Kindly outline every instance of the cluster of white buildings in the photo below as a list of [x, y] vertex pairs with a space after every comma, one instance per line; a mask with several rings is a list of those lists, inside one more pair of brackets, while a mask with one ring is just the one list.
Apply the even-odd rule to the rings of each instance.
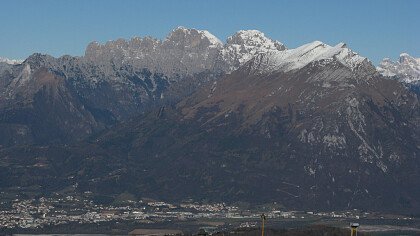
[[[89, 200], [72, 196], [58, 197], [47, 198], [43, 197], [38, 199], [24, 200], [15, 199], [11, 202], [0, 202], [0, 230], [3, 228], [37, 228], [70, 223], [74, 222], [79, 223], [95, 223], [111, 221], [135, 221], [143, 223], [152, 223], [178, 221], [187, 221], [197, 219], [243, 219], [247, 223], [240, 227], [253, 227], [261, 216], [261, 212], [254, 212], [247, 209], [241, 209], [235, 206], [230, 206], [224, 203], [209, 204], [189, 203], [173, 204], [160, 201], [128, 201], [123, 206], [122, 204], [105, 206], [96, 204]], [[372, 217], [372, 213], [356, 211], [330, 212], [312, 212], [282, 211], [273, 209], [264, 211], [266, 218], [279, 219], [292, 219], [312, 217], [324, 218], [342, 218], [353, 219], [368, 218]]]
[[98, 205], [89, 200], [79, 198], [72, 196], [48, 198], [43, 197], [38, 199], [24, 200], [15, 199], [9, 207], [4, 207], [8, 204], [4, 203], [0, 206], [0, 228], [37, 228], [52, 225], [56, 225], [70, 223], [74, 222], [79, 223], [96, 223], [110, 221], [128, 221], [132, 220], [147, 223], [170, 221], [176, 220], [178, 221], [205, 218], [220, 218], [239, 217], [238, 208], [226, 205], [225, 203], [213, 204], [183, 203], [178, 205], [157, 201], [139, 202], [130, 201], [125, 205], [111, 206]]

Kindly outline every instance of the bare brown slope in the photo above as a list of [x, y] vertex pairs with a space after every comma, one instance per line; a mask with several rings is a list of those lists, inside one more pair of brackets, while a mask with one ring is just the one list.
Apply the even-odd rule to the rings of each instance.
[[99, 127], [92, 115], [84, 107], [81, 103], [76, 94], [71, 91], [67, 85], [65, 79], [49, 71], [45, 68], [40, 68], [32, 72], [28, 65], [26, 76], [22, 74], [11, 81], [6, 88], [6, 90], [0, 97], [0, 128], [3, 134], [0, 143], [7, 145], [15, 145], [25, 143], [47, 143], [66, 142], [84, 137], [92, 133], [95, 129]]

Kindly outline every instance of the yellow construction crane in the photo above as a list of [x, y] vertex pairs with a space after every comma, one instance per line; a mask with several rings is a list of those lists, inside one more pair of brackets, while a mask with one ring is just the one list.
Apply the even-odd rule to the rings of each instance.
[[263, 214], [261, 215], [262, 223], [262, 231], [261, 236], [264, 236], [264, 227], [266, 218], [265, 214]]

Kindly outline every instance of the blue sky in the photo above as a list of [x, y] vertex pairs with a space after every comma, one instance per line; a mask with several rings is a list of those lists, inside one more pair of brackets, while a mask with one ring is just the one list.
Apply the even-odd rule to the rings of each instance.
[[83, 55], [86, 45], [92, 41], [105, 42], [112, 39], [151, 35], [157, 38], [164, 38], [172, 28], [182, 26], [208, 30], [223, 41], [230, 35], [241, 29], [257, 29], [264, 32], [269, 37], [283, 42], [287, 47], [292, 48], [315, 40], [319, 40], [332, 45], [345, 41], [350, 48], [376, 63], [386, 56], [395, 60], [402, 51], [420, 58], [420, 0], [414, 0], [303, 0], [252, 0], [216, 0], [212, 1], [196, 0], [160, 0], [142, 1], [127, 0], [121, 1], [107, 0], [0, 0], [0, 56], [15, 59], [23, 59], [35, 52], [47, 53], [54, 56], [69, 55]]

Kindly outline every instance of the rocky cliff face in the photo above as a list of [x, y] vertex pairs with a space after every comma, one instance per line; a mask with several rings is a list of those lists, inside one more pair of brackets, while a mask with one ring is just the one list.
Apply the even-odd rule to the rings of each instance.
[[256, 30], [239, 31], [227, 39], [227, 43], [223, 44], [220, 40], [206, 30], [187, 29], [183, 27], [178, 27], [171, 32], [163, 41], [148, 37], [142, 38], [134, 38], [129, 41], [121, 39], [114, 41], [109, 41], [105, 45], [101, 45], [96, 42], [89, 44], [86, 50], [85, 59], [96, 64], [108, 65], [111, 63], [119, 66], [127, 64], [137, 68], [148, 68], [154, 72], [158, 72], [168, 75], [175, 75], [182, 76], [196, 74], [207, 70], [228, 73], [236, 69], [257, 54], [272, 51], [281, 51], [285, 49], [284, 45], [277, 41], [272, 40], [266, 37], [263, 33]]
[[138, 68], [148, 68], [153, 72], [159, 72], [168, 75], [179, 75], [192, 74], [208, 70], [213, 69], [216, 57], [223, 45], [218, 39], [207, 31], [198, 30], [179, 27], [171, 32], [163, 41], [148, 37], [142, 38], [134, 38], [128, 41], [122, 39], [108, 42], [103, 46], [95, 42], [88, 45], [85, 55], [85, 59], [95, 64], [112, 66], [113, 65], [117, 66], [128, 65]]

